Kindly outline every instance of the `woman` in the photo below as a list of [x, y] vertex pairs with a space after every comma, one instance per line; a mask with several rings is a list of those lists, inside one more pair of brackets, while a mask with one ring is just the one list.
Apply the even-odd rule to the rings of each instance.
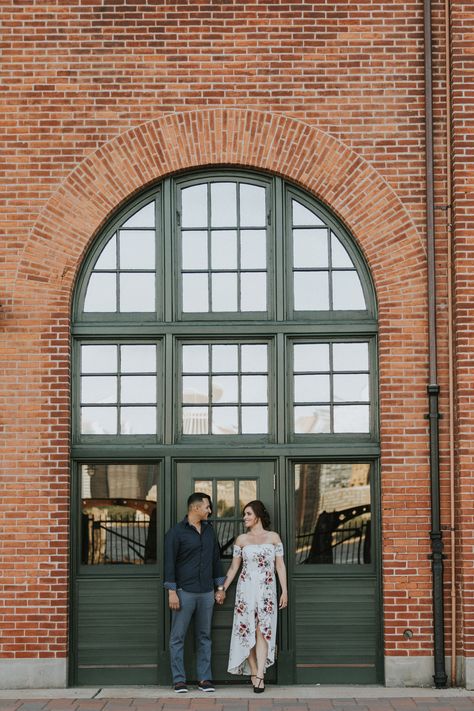
[[243, 565], [238, 582], [235, 601], [234, 616], [229, 658], [228, 671], [233, 674], [250, 674], [254, 692], [261, 693], [265, 690], [264, 675], [266, 668], [274, 663], [277, 616], [277, 602], [275, 569], [278, 576], [281, 589], [279, 609], [286, 608], [288, 601], [285, 565], [283, 559], [283, 547], [279, 536], [276, 532], [270, 531], [270, 520], [268, 512], [261, 501], [255, 500], [244, 506], [243, 519], [247, 532], [237, 537], [234, 545], [232, 565], [229, 567], [223, 588], [227, 590], [237, 573], [242, 561]]

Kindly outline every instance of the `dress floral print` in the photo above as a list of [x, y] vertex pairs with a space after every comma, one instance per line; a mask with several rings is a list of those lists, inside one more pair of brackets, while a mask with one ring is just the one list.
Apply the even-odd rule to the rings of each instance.
[[238, 579], [234, 610], [234, 614], [229, 659], [228, 671], [233, 674], [250, 674], [248, 656], [256, 641], [256, 628], [259, 627], [268, 645], [266, 668], [274, 664], [278, 605], [277, 598], [275, 568], [275, 556], [283, 556], [283, 544], [262, 543], [246, 545], [242, 548], [235, 544], [232, 557], [242, 557], [242, 568]]

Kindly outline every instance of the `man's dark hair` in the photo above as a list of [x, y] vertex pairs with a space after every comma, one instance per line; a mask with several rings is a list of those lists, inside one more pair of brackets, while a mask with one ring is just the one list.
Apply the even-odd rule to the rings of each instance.
[[209, 500], [210, 506], [212, 512], [212, 502], [209, 495], [205, 493], [201, 492], [195, 492], [189, 496], [187, 501], [187, 505], [188, 509], [194, 504], [205, 500]]

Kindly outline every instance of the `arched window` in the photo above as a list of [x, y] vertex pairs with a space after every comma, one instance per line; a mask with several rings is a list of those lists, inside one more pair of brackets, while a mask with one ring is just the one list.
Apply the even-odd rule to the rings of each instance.
[[280, 179], [236, 170], [169, 178], [128, 205], [106, 227], [89, 252], [79, 280], [74, 317], [75, 353], [74, 442], [122, 446], [138, 443], [169, 444], [206, 440], [241, 442], [253, 440], [281, 445], [299, 441], [316, 444], [332, 439], [373, 442], [377, 437], [375, 370], [376, 305], [368, 270], [353, 240], [340, 223], [312, 197]]

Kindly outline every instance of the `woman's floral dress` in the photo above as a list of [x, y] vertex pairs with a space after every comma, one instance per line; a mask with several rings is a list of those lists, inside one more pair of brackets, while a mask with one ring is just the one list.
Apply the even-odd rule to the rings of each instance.
[[268, 645], [266, 668], [274, 663], [278, 606], [275, 573], [275, 556], [283, 556], [283, 544], [262, 543], [246, 545], [242, 548], [234, 544], [233, 557], [242, 557], [242, 566], [237, 585], [229, 658], [228, 671], [233, 674], [250, 674], [248, 659], [249, 654], [256, 642], [256, 627], [259, 627]]

